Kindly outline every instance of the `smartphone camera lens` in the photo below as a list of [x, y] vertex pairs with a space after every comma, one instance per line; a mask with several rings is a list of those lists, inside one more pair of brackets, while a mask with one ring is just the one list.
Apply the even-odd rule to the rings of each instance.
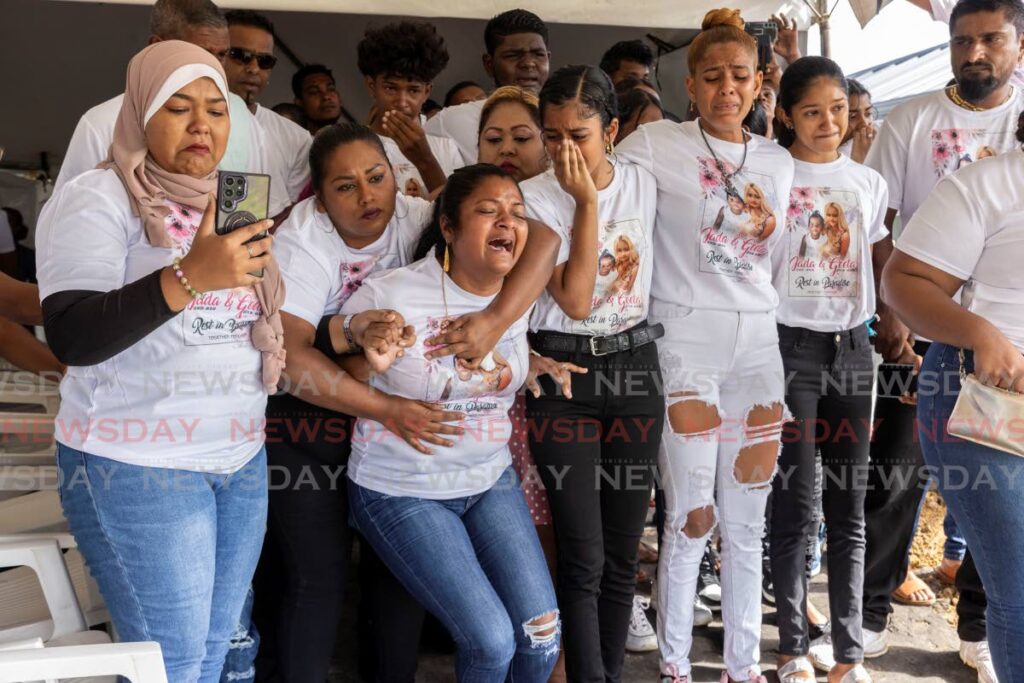
[[223, 202], [223, 208], [229, 211], [232, 207], [232, 202], [230, 201], [227, 201]]
[[225, 196], [230, 197], [234, 196], [234, 191], [230, 189], [226, 189], [228, 190], [225, 190]]
[[225, 181], [225, 184], [229, 186], [234, 184], [234, 178], [232, 177], [227, 177]]

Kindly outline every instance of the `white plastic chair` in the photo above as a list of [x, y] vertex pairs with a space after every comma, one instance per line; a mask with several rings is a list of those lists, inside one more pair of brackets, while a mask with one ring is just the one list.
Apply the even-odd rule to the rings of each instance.
[[53, 679], [116, 675], [124, 676], [134, 683], [167, 683], [160, 647], [156, 642], [91, 645], [0, 651], [0, 683], [19, 683], [44, 679]]
[[56, 414], [60, 403], [59, 385], [27, 371], [0, 369], [0, 404], [30, 405], [40, 407], [44, 413]]
[[45, 412], [0, 411], [0, 433], [3, 437], [3, 441], [0, 445], [0, 465], [48, 465], [54, 463], [55, 441], [55, 413]]

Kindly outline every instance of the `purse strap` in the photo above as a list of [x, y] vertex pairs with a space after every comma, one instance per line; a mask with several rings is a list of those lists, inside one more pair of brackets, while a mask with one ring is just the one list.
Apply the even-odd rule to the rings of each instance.
[[965, 381], [967, 377], [966, 366], [966, 355], [965, 351], [962, 347], [959, 351], [959, 372], [961, 383]]

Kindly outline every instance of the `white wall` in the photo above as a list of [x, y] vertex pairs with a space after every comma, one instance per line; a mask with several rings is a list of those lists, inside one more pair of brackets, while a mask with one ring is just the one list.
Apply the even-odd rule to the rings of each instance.
[[[7, 147], [4, 162], [39, 164], [40, 152], [47, 152], [51, 169], [55, 170], [81, 112], [123, 90], [125, 66], [130, 58], [147, 40], [149, 8], [142, 6], [35, 0], [0, 0], [0, 145]], [[368, 23], [389, 21], [396, 17], [288, 12], [268, 12], [278, 34], [302, 61], [323, 62], [333, 69], [345, 105], [358, 119], [364, 116], [369, 105], [360, 74], [355, 65], [355, 47]], [[480, 61], [484, 20], [442, 19], [435, 22], [448, 44], [451, 61], [435, 84], [435, 99], [441, 99], [449, 86], [462, 79], [473, 79], [487, 85]], [[643, 37], [649, 30], [633, 28], [567, 25], [550, 25], [553, 67], [574, 63], [596, 63], [605, 49], [616, 41]], [[659, 75], [667, 107], [684, 114], [686, 105], [682, 84], [685, 68], [681, 50], [665, 58]], [[279, 63], [261, 103], [271, 106], [283, 100], [291, 101], [290, 78], [296, 67], [278, 50]], [[657, 32], [660, 37], [679, 45], [688, 32]]]

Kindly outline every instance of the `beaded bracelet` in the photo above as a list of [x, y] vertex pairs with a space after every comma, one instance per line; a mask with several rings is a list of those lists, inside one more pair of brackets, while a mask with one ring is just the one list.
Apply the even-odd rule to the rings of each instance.
[[173, 261], [174, 274], [182, 285], [193, 299], [198, 298], [203, 294], [191, 286], [181, 267], [181, 257], [175, 257]]

